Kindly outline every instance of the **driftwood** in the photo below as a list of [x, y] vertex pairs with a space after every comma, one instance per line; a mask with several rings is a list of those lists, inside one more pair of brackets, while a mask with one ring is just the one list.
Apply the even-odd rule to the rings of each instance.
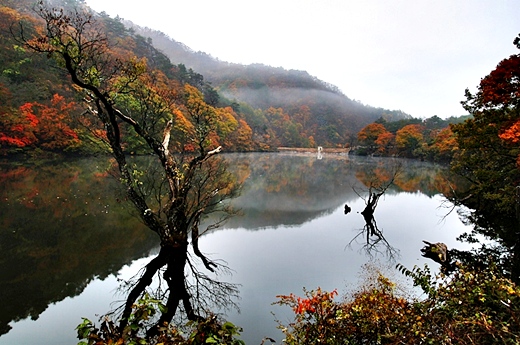
[[427, 245], [421, 249], [422, 256], [430, 259], [442, 265], [446, 264], [449, 260], [449, 253], [447, 247], [444, 243], [431, 243], [424, 240], [422, 241]]
[[421, 250], [422, 256], [430, 259], [440, 264], [441, 266], [441, 271], [447, 273], [452, 272], [456, 268], [456, 264], [452, 260], [450, 251], [445, 244], [440, 242], [436, 243], [432, 243], [424, 240], [422, 241], [426, 244]]

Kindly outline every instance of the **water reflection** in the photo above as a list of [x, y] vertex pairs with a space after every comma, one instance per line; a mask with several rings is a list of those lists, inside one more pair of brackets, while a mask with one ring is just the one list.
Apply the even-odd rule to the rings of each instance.
[[[398, 256], [399, 250], [389, 243], [383, 234], [382, 229], [379, 229], [374, 215], [379, 201], [394, 183], [402, 171], [402, 161], [393, 160], [386, 168], [384, 175], [378, 169], [374, 169], [368, 176], [365, 175], [363, 182], [368, 189], [366, 192], [366, 196], [362, 196], [355, 187], [352, 187], [354, 191], [365, 203], [365, 207], [361, 213], [365, 222], [363, 229], [357, 234], [349, 244], [350, 247], [363, 235], [366, 239], [362, 248], [369, 256], [373, 256], [377, 254], [385, 254], [386, 258], [393, 262]], [[371, 175], [371, 178], [366, 178]]]
[[[235, 154], [227, 157], [235, 162], [229, 164], [245, 177], [242, 195], [233, 202], [243, 210], [244, 216], [231, 219], [227, 226], [229, 228], [241, 228], [254, 229], [284, 226], [297, 226], [316, 218], [330, 213], [338, 207], [359, 198], [352, 186], [364, 185], [375, 176], [385, 182], [395, 169], [395, 160], [382, 158], [356, 157], [337, 155], [328, 155], [318, 161], [314, 155], [266, 154]], [[439, 165], [407, 160], [401, 160], [402, 171], [389, 188], [387, 195], [403, 192], [419, 192], [431, 197], [449, 189], [446, 183], [446, 169]]]
[[[275, 329], [270, 304], [277, 294], [301, 291], [301, 287], [331, 289], [343, 287], [346, 280], [352, 281], [367, 258], [360, 250], [366, 242], [351, 242], [363, 228], [363, 236], [375, 241], [375, 249], [384, 241], [399, 248], [402, 262], [415, 264], [419, 259], [422, 240], [450, 242], [463, 226], [454, 214], [441, 225], [437, 208], [441, 201], [438, 196], [443, 190], [443, 167], [424, 163], [403, 160], [403, 173], [388, 190], [377, 211], [378, 224], [369, 226], [360, 214], [365, 205], [351, 187], [358, 184], [366, 185], [367, 179], [375, 173], [382, 178], [388, 174], [389, 160], [324, 154], [320, 161], [315, 155], [261, 154], [232, 154], [226, 156], [240, 180], [244, 182], [243, 193], [233, 201], [242, 209], [243, 216], [232, 218], [223, 231], [215, 231], [201, 239], [201, 249], [216, 259], [224, 259], [235, 272], [231, 280], [242, 285], [241, 315], [230, 314], [232, 321], [246, 329], [247, 343], [259, 343], [263, 336], [273, 335], [267, 329]], [[0, 267], [0, 293], [4, 304], [0, 312], [0, 326], [5, 334], [9, 323], [29, 317], [36, 319], [51, 304], [81, 293], [90, 282], [106, 278], [105, 291], [112, 291], [117, 283], [113, 278], [123, 266], [147, 254], [157, 243], [154, 234], [148, 232], [129, 212], [116, 193], [120, 186], [106, 174], [107, 161], [104, 157], [30, 166], [8, 162], [0, 165]], [[15, 330], [0, 339], [0, 344], [17, 343], [17, 334], [25, 334], [24, 322], [15, 324]], [[82, 316], [93, 317], [85, 308], [75, 307], [63, 316], [77, 324]], [[88, 299], [80, 295], [90, 309], [98, 305], [97, 313], [107, 312], [106, 304], [98, 304], [95, 297]], [[74, 340], [74, 329], [61, 329], [59, 320], [53, 333]], [[56, 338], [43, 339], [36, 334], [33, 343], [56, 344]], [[344, 215], [344, 204], [351, 206], [351, 213]], [[350, 241], [351, 250], [344, 250]], [[54, 311], [62, 302], [47, 311]], [[400, 217], [406, 211], [407, 217]]]
[[382, 230], [378, 227], [374, 216], [372, 215], [362, 214], [365, 224], [348, 244], [348, 248], [359, 247], [361, 251], [367, 254], [368, 256], [373, 257], [381, 256], [394, 263], [399, 257], [399, 249], [391, 244], [385, 237]]
[[0, 267], [0, 298], [3, 302], [0, 311], [0, 334], [9, 331], [8, 323], [28, 317], [35, 319], [52, 303], [80, 294], [93, 279], [103, 279], [115, 273], [126, 263], [148, 254], [149, 250], [156, 244], [153, 236], [144, 230], [142, 225], [129, 215], [125, 205], [116, 201], [117, 182], [106, 178], [104, 171], [107, 159], [85, 159], [65, 162], [33, 165], [5, 164], [0, 165]]

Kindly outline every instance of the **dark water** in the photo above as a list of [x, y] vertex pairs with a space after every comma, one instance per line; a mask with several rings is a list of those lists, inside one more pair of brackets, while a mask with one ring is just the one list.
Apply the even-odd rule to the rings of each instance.
[[[442, 192], [448, 187], [444, 181], [445, 170], [442, 166], [412, 161], [327, 155], [320, 159], [312, 155], [268, 154], [226, 154], [233, 170], [244, 183], [243, 193], [234, 202], [242, 208], [243, 216], [234, 218], [223, 228], [204, 236], [200, 242], [201, 250], [214, 259], [225, 260], [234, 273], [219, 279], [241, 284], [240, 314], [234, 311], [227, 313], [230, 320], [244, 328], [243, 337], [248, 344], [259, 344], [264, 336], [281, 339], [275, 320], [287, 321], [290, 313], [271, 304], [279, 294], [301, 293], [303, 288], [337, 289], [341, 294], [355, 287], [366, 263], [394, 266], [398, 262], [410, 267], [427, 263], [419, 256], [423, 239], [464, 248], [453, 239], [467, 228], [443, 201]], [[158, 243], [157, 239], [136, 220], [120, 192], [118, 183], [106, 172], [109, 162], [105, 157], [28, 165], [18, 162], [0, 164], [0, 297], [3, 303], [0, 312], [0, 344], [76, 344], [75, 328], [83, 316], [93, 320], [114, 307], [113, 303], [123, 298], [117, 294], [118, 278], [129, 278], [148, 262]], [[398, 165], [401, 171], [395, 183], [380, 200], [374, 217], [385, 240], [367, 242], [364, 219], [360, 214], [365, 205], [360, 197], [366, 197], [366, 186], [369, 182], [389, 178]], [[344, 204], [351, 206], [351, 213], [344, 215]]]

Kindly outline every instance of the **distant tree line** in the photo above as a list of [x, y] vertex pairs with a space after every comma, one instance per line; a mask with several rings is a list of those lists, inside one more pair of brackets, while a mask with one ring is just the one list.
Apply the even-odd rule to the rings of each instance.
[[455, 135], [452, 130], [452, 125], [463, 122], [472, 116], [451, 117], [445, 120], [435, 116], [425, 119], [412, 118], [395, 121], [388, 121], [383, 118], [381, 118], [361, 129], [357, 135], [357, 144], [355, 152], [361, 155], [394, 156], [444, 162], [449, 162], [457, 151], [458, 147]]
[[[218, 140], [225, 151], [272, 151], [281, 146], [304, 147], [341, 147], [352, 144], [356, 138], [356, 132], [368, 123], [382, 116], [390, 120], [409, 118], [405, 113], [366, 106], [345, 96], [334, 86], [323, 82], [303, 71], [286, 70], [257, 64], [248, 66], [224, 63], [207, 56], [203, 59], [212, 61], [208, 64], [199, 64], [210, 80], [184, 63], [173, 63], [171, 56], [189, 60], [198, 54], [188, 51], [187, 47], [182, 46], [183, 54], [176, 54], [170, 48], [176, 43], [152, 31], [129, 25], [119, 17], [111, 18], [105, 13], [95, 14], [108, 39], [118, 43], [109, 53], [116, 57], [131, 55], [139, 59], [146, 59], [147, 65], [159, 71], [169, 78], [177, 80], [179, 91], [186, 83], [196, 88], [208, 105], [221, 109], [221, 135]], [[85, 109], [77, 95], [70, 86], [62, 67], [55, 62], [30, 52], [12, 38], [11, 28], [22, 19], [36, 23], [33, 0], [7, 1], [0, 7], [0, 48], [0, 114], [0, 154], [26, 153], [46, 151], [63, 153], [90, 154], [105, 149], [96, 136], [77, 120]], [[42, 128], [46, 122], [41, 116], [50, 116], [50, 111], [68, 120], [63, 123], [68, 128], [54, 129]], [[84, 1], [56, 1], [66, 9], [88, 8]], [[128, 141], [124, 147], [131, 152], [141, 153], [133, 141]], [[67, 104], [66, 113], [61, 113], [55, 102], [58, 98]], [[162, 43], [160, 51], [154, 46], [155, 42]], [[46, 112], [42, 112], [42, 107], [48, 108]]]

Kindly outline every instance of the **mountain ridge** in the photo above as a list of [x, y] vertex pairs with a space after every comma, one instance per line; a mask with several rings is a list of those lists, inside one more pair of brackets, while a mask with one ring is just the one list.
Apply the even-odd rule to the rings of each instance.
[[[310, 96], [310, 100], [323, 106], [327, 102], [332, 100], [335, 104], [332, 110], [337, 116], [344, 112], [348, 115], [360, 115], [366, 118], [353, 122], [351, 131], [357, 132], [365, 125], [382, 117], [389, 121], [412, 118], [412, 116], [399, 110], [392, 110], [366, 105], [358, 101], [351, 99], [336, 86], [311, 75], [306, 71], [269, 66], [261, 63], [247, 64], [241, 64], [222, 61], [205, 52], [195, 51], [183, 43], [158, 30], [137, 25], [130, 20], [121, 20], [124, 25], [139, 35], [151, 39], [151, 43], [174, 63], [181, 63], [203, 75], [221, 95], [231, 100], [248, 103], [255, 108], [266, 109], [270, 107], [294, 108], [295, 103], [287, 100], [297, 99], [301, 100], [297, 105], [306, 104], [310, 102], [300, 102], [304, 98]], [[312, 90], [311, 95], [302, 95], [302, 90]], [[321, 96], [327, 95], [325, 100], [318, 96], [318, 90]], [[285, 103], [282, 99], [286, 99]]]
[[[345, 95], [335, 86], [312, 76], [308, 72], [268, 66], [260, 63], [245, 65], [221, 61], [206, 53], [196, 52], [184, 44], [157, 30], [141, 27], [117, 16], [113, 18], [104, 12], [98, 13], [89, 8], [83, 0], [52, 0], [51, 5], [72, 13], [78, 10], [90, 15], [116, 48], [140, 59], [144, 58], [152, 69], [158, 69], [180, 86], [187, 84], [194, 86], [200, 91], [208, 105], [219, 108], [228, 116], [230, 131], [220, 140], [227, 151], [269, 151], [281, 147], [342, 147], [353, 145], [357, 139], [357, 133], [366, 125], [382, 118], [390, 121], [412, 117], [401, 111], [373, 107], [351, 99]], [[56, 93], [68, 100], [77, 102], [75, 112], [81, 112], [81, 103], [61, 73], [55, 73], [59, 66], [42, 56], [37, 56], [24, 50], [9, 32], [9, 22], [16, 23], [22, 15], [37, 24], [38, 11], [32, 0], [7, 0], [0, 8], [0, 15], [4, 23], [0, 70], [0, 98], [6, 99], [0, 110], [8, 114], [0, 125], [4, 140], [14, 150], [38, 146], [37, 142], [29, 137], [36, 128], [28, 127], [21, 106], [29, 103], [34, 107], [53, 107], [50, 101]], [[13, 131], [13, 124], [21, 124], [25, 131]], [[54, 143], [53, 147], [66, 147], [66, 142]]]

